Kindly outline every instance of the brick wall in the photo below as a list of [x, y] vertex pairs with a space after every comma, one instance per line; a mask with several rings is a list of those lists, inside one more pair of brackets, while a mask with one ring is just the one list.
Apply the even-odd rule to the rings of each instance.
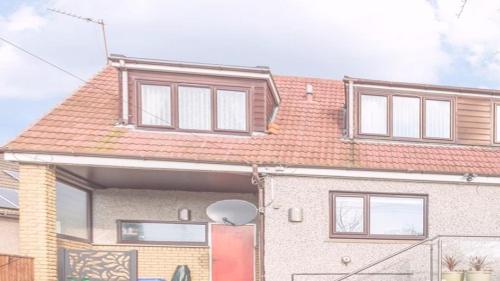
[[19, 249], [21, 255], [29, 256], [34, 258], [34, 275], [36, 281], [52, 281], [56, 280], [57, 272], [57, 253], [56, 230], [56, 207], [55, 170], [53, 166], [43, 165], [21, 164], [20, 169], [19, 198], [20, 211], [19, 228]]
[[77, 249], [75, 250], [86, 249], [92, 249], [92, 245], [88, 243], [81, 242], [72, 240], [64, 239], [59, 238], [58, 240], [57, 238], [57, 244], [58, 248]]
[[138, 250], [138, 271], [139, 277], [152, 277], [163, 278], [166, 280], [170, 280], [178, 264], [179, 265], [188, 265], [191, 271], [192, 281], [209, 281], [209, 247], [183, 247], [161, 246], [131, 245], [94, 245], [94, 250], [114, 250], [121, 251]]

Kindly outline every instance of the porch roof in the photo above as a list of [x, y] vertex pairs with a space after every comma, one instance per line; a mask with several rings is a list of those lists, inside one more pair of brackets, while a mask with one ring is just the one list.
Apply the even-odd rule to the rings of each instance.
[[[268, 134], [242, 137], [147, 131], [117, 125], [120, 115], [119, 73], [116, 68], [108, 66], [48, 114], [2, 149], [8, 152], [43, 153], [70, 155], [91, 155], [127, 158], [211, 162], [238, 164], [256, 164], [378, 170], [460, 174], [467, 173], [494, 176], [500, 176], [500, 147], [480, 147], [449, 145], [373, 142], [359, 140], [349, 141], [342, 138], [343, 106], [345, 102], [344, 83], [337, 80], [283, 76], [274, 76], [282, 101], [274, 124]], [[305, 90], [307, 84], [314, 85], [314, 102], [306, 102]]]

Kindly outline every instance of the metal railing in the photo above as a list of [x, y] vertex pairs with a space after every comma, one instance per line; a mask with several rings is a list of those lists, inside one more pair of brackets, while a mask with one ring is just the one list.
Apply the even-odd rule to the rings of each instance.
[[[441, 264], [442, 254], [442, 245], [441, 238], [477, 238], [496, 239], [500, 239], [500, 236], [480, 235], [438, 235], [431, 238], [426, 239], [419, 242], [411, 245], [369, 264], [361, 267], [333, 281], [342, 281], [346, 279], [355, 275], [360, 275], [360, 273], [364, 271], [391, 259], [421, 245], [438, 240], [438, 280], [442, 280], [442, 268]], [[431, 252], [430, 263], [431, 267], [430, 274], [430, 280], [433, 280], [433, 272], [432, 268], [433, 264], [433, 260], [432, 259], [433, 255], [432, 253], [433, 249], [431, 246]], [[370, 275], [370, 273], [366, 273], [366, 275]]]

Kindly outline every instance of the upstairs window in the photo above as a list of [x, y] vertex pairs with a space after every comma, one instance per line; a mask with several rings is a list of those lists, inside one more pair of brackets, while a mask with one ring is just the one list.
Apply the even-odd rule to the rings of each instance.
[[444, 98], [428, 98], [424, 96], [417, 96], [394, 94], [361, 94], [359, 101], [359, 129], [358, 134], [368, 136], [383, 138], [405, 139], [412, 140], [434, 140], [451, 141], [453, 129], [453, 100]]
[[141, 85], [141, 98], [140, 102], [141, 108], [141, 124], [145, 125], [156, 126], [172, 126], [171, 113], [171, 86], [153, 85]]
[[397, 96], [393, 96], [392, 103], [392, 113], [393, 135], [394, 137], [411, 138], [420, 138], [420, 98], [410, 97]]
[[211, 100], [211, 92], [210, 88], [180, 86], [178, 86], [179, 124], [179, 128], [183, 129], [204, 130], [210, 130], [211, 128], [212, 109]]
[[425, 137], [429, 138], [444, 139], [451, 139], [451, 102], [448, 100], [439, 100], [425, 99]]
[[360, 118], [361, 126], [361, 134], [380, 135], [388, 135], [387, 124], [388, 117], [387, 114], [387, 104], [388, 99], [386, 96], [366, 95], [361, 95], [360, 105], [361, 109], [361, 114]]
[[214, 86], [180, 85], [173, 83], [168, 84], [154, 83], [140, 83], [138, 98], [139, 126], [174, 129], [175, 130], [195, 131], [249, 132], [249, 92], [241, 88], [234, 89]]
[[332, 205], [331, 208], [332, 211], [331, 238], [366, 238], [389, 239], [424, 239], [427, 235], [427, 195], [369, 193], [344, 192], [330, 192]]

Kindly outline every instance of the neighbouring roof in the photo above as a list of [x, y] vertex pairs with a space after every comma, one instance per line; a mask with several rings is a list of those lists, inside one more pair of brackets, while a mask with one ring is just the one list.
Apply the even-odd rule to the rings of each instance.
[[[96, 155], [120, 157], [215, 162], [268, 164], [273, 165], [325, 167], [444, 173], [476, 173], [480, 175], [500, 175], [500, 147], [482, 147], [380, 142], [357, 140], [353, 141], [342, 139], [344, 92], [344, 82], [335, 80], [281, 76], [274, 76], [282, 101], [273, 128], [274, 134], [243, 137], [179, 133], [155, 132], [117, 126], [120, 104], [118, 70], [112, 67], [107, 67], [50, 113], [6, 146], [3, 150], [14, 152], [38, 152], [77, 155]], [[305, 89], [308, 82], [314, 85], [314, 102], [306, 102]]]
[[16, 175], [18, 175], [18, 168], [16, 163], [4, 161], [2, 156], [4, 155], [0, 154], [0, 187], [17, 188], [18, 186], [18, 179], [16, 179]]

